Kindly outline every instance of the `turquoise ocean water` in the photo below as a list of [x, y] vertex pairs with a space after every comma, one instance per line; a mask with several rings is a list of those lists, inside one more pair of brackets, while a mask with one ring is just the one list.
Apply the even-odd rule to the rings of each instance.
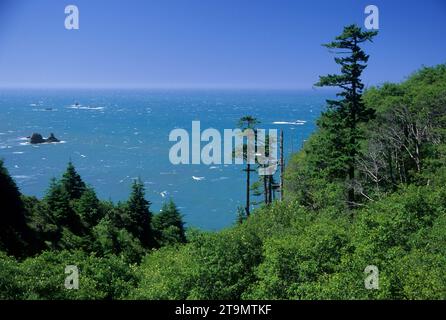
[[[157, 212], [164, 201], [171, 197], [180, 209], [188, 226], [194, 226], [209, 230], [216, 230], [234, 223], [237, 206], [244, 204], [244, 176], [241, 165], [172, 165], [169, 160], [169, 149], [175, 143], [168, 140], [171, 129], [184, 128], [190, 132], [192, 120], [201, 121], [201, 129], [214, 128], [219, 130], [235, 128], [239, 118], [245, 115], [253, 115], [261, 121], [260, 128], [284, 129], [286, 154], [298, 150], [304, 141], [315, 129], [315, 122], [330, 95], [325, 92], [311, 91], [201, 91], [179, 90], [175, 91], [123, 90], [4, 90], [0, 92], [0, 157], [24, 194], [42, 197], [52, 177], [60, 177], [71, 158], [84, 180], [95, 188], [100, 198], [116, 201], [128, 198], [132, 178], [140, 177], [147, 187], [147, 199], [152, 202], [152, 211]], [[51, 132], [64, 142], [58, 144], [28, 145], [26, 137], [35, 132], [48, 136]]]

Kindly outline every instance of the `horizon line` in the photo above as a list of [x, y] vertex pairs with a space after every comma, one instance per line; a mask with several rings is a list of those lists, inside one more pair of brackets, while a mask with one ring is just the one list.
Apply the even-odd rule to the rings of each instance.
[[241, 91], [245, 90], [260, 91], [260, 90], [267, 91], [267, 90], [274, 91], [331, 91], [336, 89], [332, 88], [310, 86], [248, 86], [212, 85], [175, 85], [171, 86], [159, 85], [86, 85], [37, 85], [30, 84], [18, 85], [10, 85], [0, 84], [0, 90], [230, 90]]

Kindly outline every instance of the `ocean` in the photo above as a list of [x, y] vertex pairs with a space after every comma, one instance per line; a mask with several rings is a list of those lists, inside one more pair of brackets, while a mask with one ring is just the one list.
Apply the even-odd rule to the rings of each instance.
[[[238, 206], [243, 206], [245, 201], [245, 176], [242, 165], [172, 165], [169, 160], [169, 150], [176, 142], [169, 142], [169, 133], [176, 128], [183, 128], [190, 132], [192, 121], [201, 121], [201, 131], [209, 127], [220, 130], [236, 128], [238, 119], [246, 115], [252, 115], [260, 121], [259, 128], [268, 129], [283, 129], [286, 157], [299, 149], [316, 127], [316, 120], [325, 106], [325, 100], [333, 96], [325, 91], [186, 90], [23, 90], [0, 90], [0, 156], [23, 194], [43, 197], [52, 177], [59, 178], [71, 160], [86, 183], [94, 187], [99, 197], [104, 200], [125, 201], [128, 197], [132, 180], [139, 177], [146, 185], [146, 198], [152, 203], [151, 208], [154, 213], [158, 212], [163, 202], [172, 198], [179, 208], [187, 225], [208, 230], [218, 230], [235, 223]], [[51, 144], [29, 145], [27, 137], [36, 132], [46, 137], [52, 132], [62, 143]]]

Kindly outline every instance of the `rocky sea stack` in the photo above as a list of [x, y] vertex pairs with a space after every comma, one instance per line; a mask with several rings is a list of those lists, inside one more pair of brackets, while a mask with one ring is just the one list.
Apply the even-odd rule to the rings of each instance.
[[46, 138], [43, 138], [41, 134], [37, 133], [34, 133], [29, 137], [31, 145], [32, 144], [50, 143], [54, 143], [59, 142], [61, 141], [55, 137], [53, 133], [51, 133], [49, 137], [45, 139]]

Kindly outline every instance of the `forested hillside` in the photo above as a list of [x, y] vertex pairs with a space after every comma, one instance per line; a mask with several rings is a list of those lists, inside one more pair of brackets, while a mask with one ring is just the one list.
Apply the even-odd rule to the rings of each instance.
[[[144, 185], [139, 181], [134, 181], [128, 201], [116, 204], [98, 199], [93, 188], [85, 184], [71, 163], [61, 179], [52, 181], [43, 200], [21, 195], [4, 166], [0, 162], [0, 299], [446, 299], [446, 64], [433, 67], [424, 67], [400, 84], [389, 83], [365, 90], [360, 102], [363, 111], [374, 110], [365, 121], [358, 121], [355, 133], [354, 174], [348, 171], [352, 161], [344, 154], [353, 148], [333, 130], [340, 127], [339, 109], [329, 108], [320, 118], [317, 130], [298, 153], [294, 154], [286, 169], [285, 200], [262, 206], [240, 223], [219, 232], [204, 232], [194, 229], [184, 230], [181, 215], [173, 202], [167, 203], [159, 214], [153, 215], [144, 194]], [[79, 290], [64, 289], [65, 269], [66, 265], [77, 265], [80, 272]], [[379, 290], [365, 289], [365, 268], [371, 265], [379, 268]]]
[[[139, 267], [140, 272], [138, 285], [131, 297], [149, 299], [368, 299], [446, 299], [446, 178], [445, 155], [446, 101], [446, 64], [431, 68], [424, 68], [400, 84], [388, 84], [367, 90], [363, 98], [366, 107], [376, 110], [376, 116], [363, 126], [363, 140], [360, 147], [359, 169], [354, 184], [356, 202], [353, 207], [348, 201], [348, 186], [342, 175], [334, 174], [342, 160], [337, 159], [326, 130], [321, 128], [315, 133], [300, 152], [294, 155], [286, 170], [286, 202], [277, 202], [258, 210], [242, 224], [218, 233], [190, 235], [188, 245], [163, 248], [147, 256]], [[364, 287], [364, 270], [370, 264], [379, 268], [379, 290], [369, 290]]]

